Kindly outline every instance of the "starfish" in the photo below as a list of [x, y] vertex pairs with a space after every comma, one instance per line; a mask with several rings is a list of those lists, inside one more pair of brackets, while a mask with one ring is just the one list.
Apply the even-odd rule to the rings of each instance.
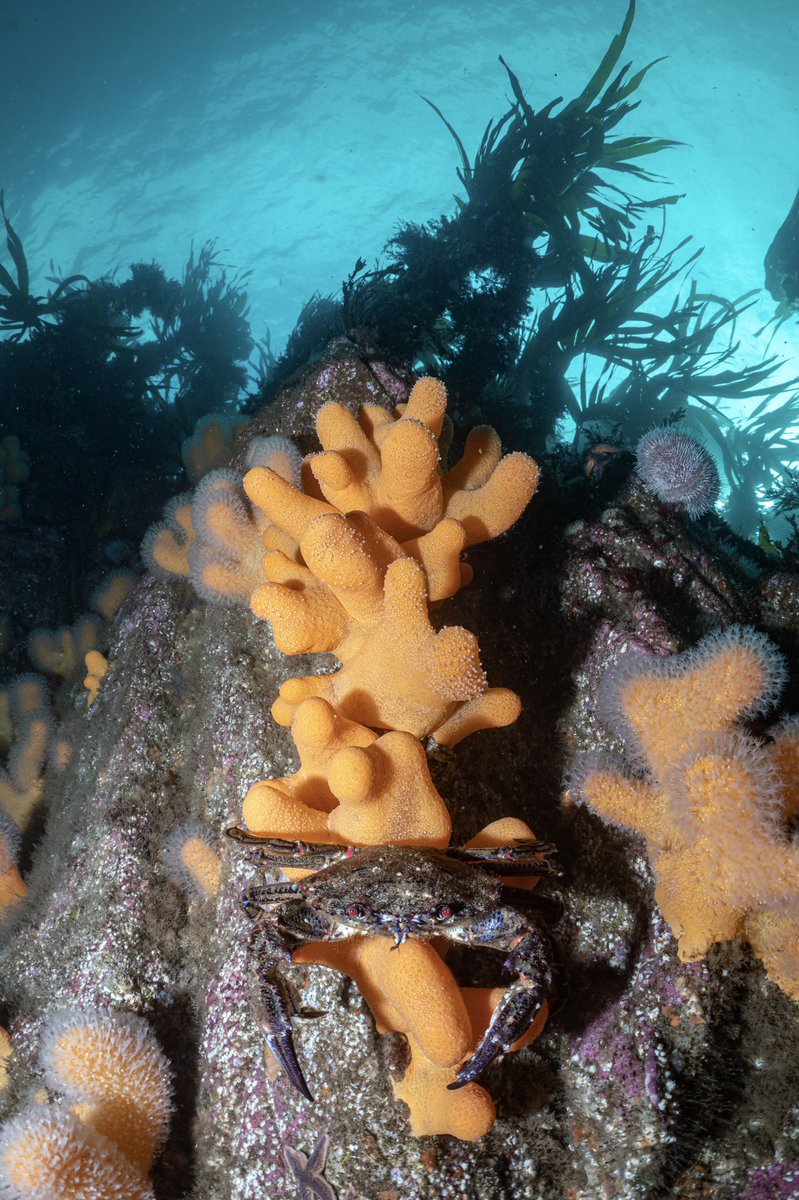
[[284, 1159], [298, 1185], [301, 1200], [337, 1200], [336, 1194], [332, 1187], [325, 1179], [323, 1175], [331, 1138], [323, 1133], [310, 1156], [288, 1145], [283, 1146]]

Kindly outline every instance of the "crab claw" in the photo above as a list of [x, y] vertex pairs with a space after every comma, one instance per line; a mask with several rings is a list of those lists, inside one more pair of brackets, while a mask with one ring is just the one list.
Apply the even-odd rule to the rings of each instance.
[[292, 1017], [299, 1010], [287, 982], [275, 971], [267, 968], [259, 971], [257, 993], [252, 1002], [254, 1020], [267, 1044], [292, 1084], [305, 1098], [312, 1102], [313, 1098], [299, 1063], [293, 1038]]
[[473, 1081], [498, 1057], [506, 1052], [530, 1027], [543, 1006], [551, 985], [551, 973], [548, 965], [549, 953], [549, 940], [540, 929], [534, 928], [527, 933], [507, 958], [505, 968], [518, 971], [519, 977], [506, 991], [496, 1008], [486, 1031], [471, 1057], [459, 1069], [455, 1080], [446, 1086], [451, 1090], [458, 1089]]
[[497, 1007], [487, 1030], [470, 1059], [461, 1066], [454, 1081], [447, 1085], [450, 1090], [455, 1090], [475, 1080], [496, 1058], [505, 1053], [527, 1030], [535, 1019], [545, 999], [542, 994], [531, 992], [525, 984], [515, 984], [507, 991]]

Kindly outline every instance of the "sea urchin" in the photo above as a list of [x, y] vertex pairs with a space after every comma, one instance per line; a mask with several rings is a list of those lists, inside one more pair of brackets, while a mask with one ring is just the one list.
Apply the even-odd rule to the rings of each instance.
[[636, 447], [636, 471], [644, 485], [663, 503], [675, 505], [694, 519], [711, 510], [719, 496], [720, 482], [717, 466], [706, 448], [689, 434], [667, 427], [655, 427], [642, 436]]

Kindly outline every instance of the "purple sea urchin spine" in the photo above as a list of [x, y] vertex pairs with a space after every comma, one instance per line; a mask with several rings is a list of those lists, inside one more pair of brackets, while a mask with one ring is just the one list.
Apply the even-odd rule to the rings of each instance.
[[720, 491], [720, 479], [714, 460], [706, 449], [689, 434], [666, 427], [658, 427], [649, 431], [641, 437], [636, 448], [636, 470], [644, 485], [663, 503], [675, 505], [694, 519], [713, 508]]

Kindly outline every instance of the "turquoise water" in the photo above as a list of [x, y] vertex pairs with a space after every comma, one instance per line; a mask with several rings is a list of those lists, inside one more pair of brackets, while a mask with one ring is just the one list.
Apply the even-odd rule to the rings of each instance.
[[[228, 262], [254, 271], [249, 287], [253, 333], [260, 338], [268, 327], [279, 350], [302, 304], [313, 291], [336, 292], [360, 254], [371, 262], [399, 220], [426, 220], [452, 209], [457, 154], [448, 132], [419, 94], [437, 103], [473, 153], [487, 122], [507, 109], [510, 88], [497, 56], [502, 52], [536, 108], [560, 94], [568, 100], [582, 88], [625, 16], [626, 0], [486, 4], [359, 1], [337, 4], [186, 1], [182, 3], [5, 2], [3, 147], [0, 151], [0, 182], [35, 275], [48, 275], [51, 259], [61, 271], [98, 275], [138, 259], [154, 259], [177, 275], [191, 246], [215, 237]], [[766, 19], [744, 0], [642, 0], [624, 58], [640, 65], [665, 54], [644, 83], [641, 105], [619, 132], [669, 137], [686, 143], [650, 162], [686, 197], [668, 216], [673, 240], [692, 234], [706, 249], [695, 273], [701, 287], [735, 296], [762, 285], [762, 258], [797, 189], [799, 8], [788, 0], [768, 4]], [[766, 294], [741, 329], [747, 341], [772, 314], [774, 305]], [[781, 330], [773, 348], [794, 355], [799, 347], [795, 326]]]

